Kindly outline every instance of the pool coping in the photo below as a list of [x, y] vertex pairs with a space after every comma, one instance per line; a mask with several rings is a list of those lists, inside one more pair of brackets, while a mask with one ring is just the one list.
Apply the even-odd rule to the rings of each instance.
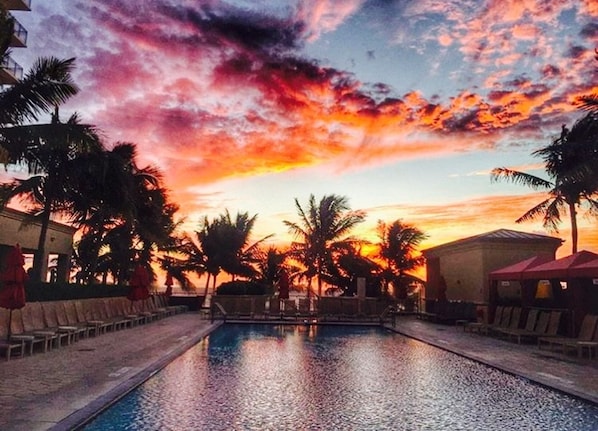
[[136, 374], [121, 382], [116, 386], [83, 407], [58, 422], [47, 430], [51, 431], [73, 431], [80, 430], [100, 414], [150, 378], [166, 366], [175, 359], [180, 356], [224, 323], [219, 321], [211, 324], [195, 333], [182, 343]]

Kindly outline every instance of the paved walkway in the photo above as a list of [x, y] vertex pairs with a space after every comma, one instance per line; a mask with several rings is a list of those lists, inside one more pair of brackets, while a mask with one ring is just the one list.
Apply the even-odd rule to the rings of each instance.
[[[166, 318], [150, 324], [90, 338], [44, 354], [38, 353], [32, 356], [0, 363], [0, 430], [70, 430], [114, 398], [143, 381], [201, 339], [215, 327], [195, 313], [187, 313]], [[598, 360], [579, 360], [539, 351], [535, 346], [524, 346], [483, 336], [463, 332], [461, 328], [430, 323], [410, 318], [398, 318], [395, 330], [404, 334], [504, 370], [583, 398], [598, 403]]]
[[397, 319], [394, 330], [408, 336], [510, 373], [524, 377], [532, 381], [589, 401], [598, 404], [598, 359], [589, 360], [587, 357], [580, 359], [573, 355], [566, 355], [548, 351], [545, 347], [541, 350], [534, 344], [519, 344], [494, 337], [464, 332], [461, 326], [452, 326], [436, 324], [415, 319], [411, 317], [403, 317]]
[[208, 320], [202, 320], [197, 313], [186, 313], [169, 317], [144, 325], [78, 341], [70, 345], [45, 353], [40, 353], [0, 363], [0, 430], [71, 430], [85, 418], [90, 416], [109, 400], [144, 381], [147, 377], [195, 344], [214, 327]]

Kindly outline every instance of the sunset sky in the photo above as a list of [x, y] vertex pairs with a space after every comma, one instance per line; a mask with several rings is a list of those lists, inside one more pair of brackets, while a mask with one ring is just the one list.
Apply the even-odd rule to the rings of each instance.
[[[530, 153], [559, 135], [563, 123], [570, 126], [584, 114], [573, 104], [578, 96], [598, 92], [598, 69], [593, 50], [598, 46], [598, 3], [594, 0], [410, 0], [212, 1], [32, 0], [32, 12], [13, 12], [29, 32], [28, 48], [13, 50], [12, 57], [27, 70], [38, 57], [76, 58], [75, 80], [81, 93], [60, 109], [64, 119], [76, 110], [85, 122], [98, 125], [109, 147], [118, 141], [135, 142], [140, 152], [139, 164], [159, 166], [188, 230], [197, 230], [204, 215], [213, 218], [225, 211], [258, 214], [254, 239], [273, 233], [272, 243], [288, 243], [291, 239], [282, 220], [298, 221], [293, 199], [306, 206], [309, 195], [339, 194], [348, 197], [352, 208], [367, 211], [367, 221], [354, 233], [375, 241], [375, 222], [402, 219], [429, 234], [423, 248], [501, 228], [543, 233], [541, 222], [514, 224], [514, 220], [543, 199], [543, 195], [518, 185], [490, 182], [489, 171], [495, 167], [509, 167], [540, 175], [544, 169]], [[580, 214], [580, 248], [598, 252], [598, 222]], [[561, 257], [571, 252], [567, 218], [557, 236], [567, 240], [558, 253]]]

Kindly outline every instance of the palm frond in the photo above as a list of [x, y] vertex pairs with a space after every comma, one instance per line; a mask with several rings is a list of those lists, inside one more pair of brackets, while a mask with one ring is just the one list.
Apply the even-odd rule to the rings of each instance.
[[522, 172], [502, 167], [503, 168], [496, 168], [491, 171], [491, 180], [493, 181], [506, 180], [516, 184], [520, 184], [536, 190], [539, 189], [549, 189], [554, 186], [551, 182], [537, 176]]

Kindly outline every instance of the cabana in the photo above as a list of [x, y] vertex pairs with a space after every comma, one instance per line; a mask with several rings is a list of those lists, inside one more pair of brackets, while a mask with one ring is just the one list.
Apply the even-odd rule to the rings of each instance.
[[500, 286], [516, 282], [520, 286], [519, 305], [523, 307], [535, 307], [557, 309], [565, 309], [567, 313], [566, 324], [568, 328], [569, 335], [574, 335], [584, 316], [589, 313], [598, 314], [598, 254], [584, 250], [559, 259], [541, 262], [538, 258], [531, 258], [492, 272], [489, 276], [492, 286], [492, 293], [491, 304], [496, 305], [501, 301], [500, 292]]

